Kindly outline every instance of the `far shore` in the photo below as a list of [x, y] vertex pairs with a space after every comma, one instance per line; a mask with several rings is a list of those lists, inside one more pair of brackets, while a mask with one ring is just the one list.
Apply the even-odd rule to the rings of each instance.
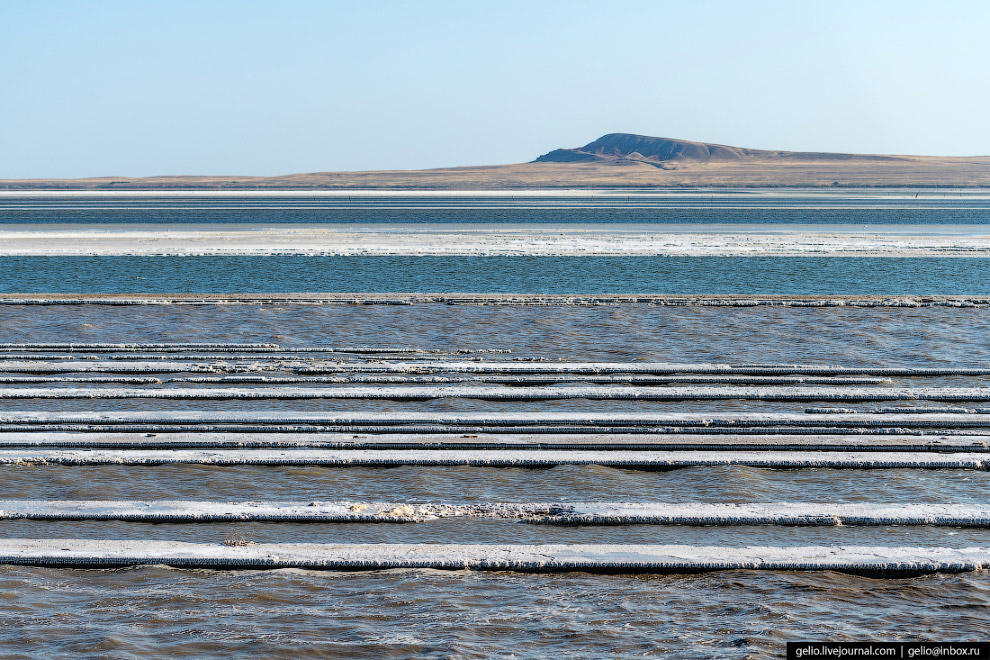
[[593, 189], [620, 188], [636, 189], [705, 187], [712, 188], [920, 188], [943, 187], [969, 188], [990, 187], [990, 156], [972, 157], [910, 156], [887, 161], [761, 160], [698, 163], [686, 162], [663, 168], [641, 162], [619, 164], [594, 162], [563, 163], [541, 162], [504, 165], [413, 170], [394, 170], [351, 172], [324, 172], [270, 176], [164, 176], [146, 177], [110, 176], [75, 179], [0, 179], [0, 191], [139, 190], [367, 190], [513, 190], [532, 189], [555, 190], [574, 188]]

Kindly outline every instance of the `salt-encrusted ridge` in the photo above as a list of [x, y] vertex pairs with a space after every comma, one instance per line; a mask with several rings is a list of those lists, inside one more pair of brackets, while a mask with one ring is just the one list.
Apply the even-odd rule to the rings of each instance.
[[697, 503], [625, 502], [485, 503], [470, 504], [332, 501], [288, 502], [253, 501], [241, 502], [174, 500], [137, 501], [0, 500], [0, 519], [64, 520], [109, 520], [151, 522], [237, 522], [241, 521], [350, 523], [415, 522], [454, 517], [510, 519], [552, 525], [616, 525], [631, 524], [727, 526], [738, 525], [834, 526], [841, 525], [879, 526], [902, 525], [921, 526], [990, 527], [990, 506], [975, 504], [888, 503]]
[[466, 545], [440, 544], [257, 544], [235, 541], [228, 545], [170, 541], [71, 539], [0, 539], [0, 564], [36, 565], [59, 567], [118, 567], [140, 565], [166, 565], [185, 568], [248, 569], [300, 568], [326, 570], [376, 570], [406, 568], [428, 568], [446, 570], [502, 570], [532, 572], [586, 571], [602, 573], [666, 573], [748, 569], [761, 570], [845, 571], [882, 577], [891, 577], [939, 572], [966, 572], [990, 568], [990, 547], [940, 548], [862, 546], [737, 547], [670, 545]]
[[880, 451], [637, 451], [619, 450], [597, 451], [533, 449], [461, 450], [291, 449], [0, 449], [0, 465], [25, 464], [98, 465], [148, 465], [171, 464], [229, 465], [393, 466], [402, 465], [437, 466], [544, 467], [562, 465], [594, 465], [635, 468], [664, 469], [695, 466], [746, 466], [770, 468], [945, 469], [985, 470], [990, 464], [987, 453], [884, 452]]

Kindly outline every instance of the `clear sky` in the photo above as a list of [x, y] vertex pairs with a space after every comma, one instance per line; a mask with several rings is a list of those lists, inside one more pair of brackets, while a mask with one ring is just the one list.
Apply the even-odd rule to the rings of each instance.
[[180, 174], [264, 175], [329, 170], [401, 169], [524, 162], [556, 147], [578, 147], [608, 132], [629, 132], [758, 148], [947, 155], [990, 155], [990, 1], [802, 1], [572, 0], [232, 1], [0, 0], [0, 178]]

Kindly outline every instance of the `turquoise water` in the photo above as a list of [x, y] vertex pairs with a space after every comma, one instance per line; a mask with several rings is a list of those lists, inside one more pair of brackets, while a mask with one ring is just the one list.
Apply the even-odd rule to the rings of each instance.
[[0, 257], [0, 293], [127, 293], [402, 292], [543, 293], [796, 294], [961, 294], [980, 295], [990, 293], [990, 260], [974, 258], [719, 257], [589, 256], [354, 256], [340, 257], [272, 256], [201, 256], [179, 257], [94, 256], [32, 257]]
[[990, 194], [985, 190], [955, 191], [685, 191], [551, 195], [485, 194], [388, 195], [262, 194], [172, 194], [70, 193], [35, 195], [0, 193], [0, 224], [55, 223], [78, 224], [220, 223], [279, 224], [318, 223], [341, 224], [411, 223], [576, 224], [684, 224], [834, 224], [857, 225], [894, 224], [965, 225], [990, 224]]
[[[332, 256], [54, 257], [0, 257], [0, 293], [359, 292], [771, 294], [988, 294], [987, 261], [977, 258], [713, 257], [599, 256]], [[698, 190], [565, 193], [425, 193], [178, 193], [0, 193], [0, 226], [75, 224], [278, 225], [304, 223], [395, 225], [394, 229], [455, 223], [605, 225], [738, 225], [833, 225], [853, 228], [914, 225], [914, 234], [929, 226], [933, 235], [962, 226], [990, 225], [990, 194], [985, 190]]]

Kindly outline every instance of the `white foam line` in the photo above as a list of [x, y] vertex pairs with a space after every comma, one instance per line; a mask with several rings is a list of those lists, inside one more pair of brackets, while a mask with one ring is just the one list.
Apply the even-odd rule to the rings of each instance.
[[871, 411], [880, 414], [904, 414], [911, 413], [918, 414], [941, 413], [972, 414], [983, 414], [990, 413], [990, 408], [983, 407], [973, 408], [941, 407], [882, 407]]
[[24, 205], [0, 207], [0, 211], [63, 211], [67, 210], [88, 211], [167, 211], [268, 210], [421, 210], [602, 210], [625, 209], [652, 210], [660, 212], [664, 210], [893, 210], [921, 210], [928, 211], [967, 210], [987, 211], [988, 206], [931, 206], [923, 204], [911, 205], [892, 205], [882, 204], [852, 205], [839, 203], [824, 205], [811, 203], [804, 205], [749, 205], [708, 203], [672, 205], [668, 204], [588, 202], [584, 204], [512, 204], [498, 205], [494, 204], [476, 205], [457, 204], [437, 205], [402, 205], [361, 203], [342, 205], [294, 205], [290, 206], [258, 205], [253, 206], [243, 205], [154, 206], [74, 206]]
[[358, 372], [363, 373], [397, 373], [427, 370], [460, 373], [503, 374], [574, 374], [583, 375], [634, 374], [661, 375], [684, 374], [709, 375], [804, 375], [931, 376], [956, 375], [990, 375], [990, 367], [849, 367], [830, 365], [770, 364], [762, 365], [739, 365], [708, 363], [687, 363], [557, 362], [489, 362], [423, 361], [419, 362], [345, 363], [332, 363], [301, 367], [296, 371], [301, 374]]
[[581, 196], [612, 197], [682, 198], [740, 197], [748, 199], [769, 198], [914, 199], [918, 196], [941, 199], [948, 195], [963, 198], [990, 198], [987, 188], [954, 188], [943, 186], [912, 186], [894, 190], [863, 187], [838, 190], [814, 187], [769, 188], [765, 189], [741, 188], [716, 188], [702, 187], [686, 189], [678, 188], [569, 188], [563, 189], [523, 188], [507, 190], [475, 189], [456, 189], [446, 190], [367, 188], [345, 189], [253, 189], [209, 190], [191, 188], [181, 189], [135, 189], [131, 190], [89, 189], [44, 189], [0, 190], [0, 197], [53, 197], [57, 198], [86, 197], [124, 198], [129, 197], [202, 197], [206, 198], [241, 197], [349, 197], [413, 197], [477, 197], [481, 198], [514, 197], [577, 197]]
[[642, 524], [728, 526], [738, 525], [821, 526], [892, 526], [896, 525], [931, 526], [990, 527], [990, 506], [963, 504], [877, 503], [742, 503], [736, 504], [710, 503], [633, 503], [562, 503], [546, 514], [534, 507], [533, 511], [520, 512], [519, 517], [529, 522], [564, 525]]
[[[132, 361], [137, 362], [158, 361], [162, 362], [197, 361], [229, 362], [238, 361], [274, 362], [288, 360], [311, 362], [328, 359], [326, 356], [313, 356], [306, 354], [263, 352], [237, 353], [220, 351], [203, 353], [146, 352], [138, 353], [109, 352], [105, 353], [54, 352], [38, 353], [29, 352], [20, 353], [0, 351], [0, 360], [7, 362], [34, 362], [41, 363], [50, 362], [59, 363], [65, 361], [97, 359], [108, 362], [117, 362]], [[404, 355], [403, 359], [410, 359]]]
[[648, 433], [449, 433], [401, 433], [379, 434], [332, 433], [198, 432], [0, 432], [0, 447], [159, 449], [204, 448], [298, 448], [415, 449], [466, 448], [624, 450], [771, 450], [814, 451], [989, 452], [990, 444], [986, 435], [934, 435], [928, 436], [885, 434], [865, 436], [861, 433], [845, 435], [818, 432], [814, 435], [711, 434], [703, 432], [676, 434]]
[[[449, 398], [464, 398], [480, 400], [543, 401], [572, 399], [678, 401], [701, 400], [807, 401], [990, 401], [990, 388], [936, 387], [916, 388], [792, 387], [788, 386], [756, 387], [722, 386], [718, 387], [552, 386], [539, 386], [527, 388], [480, 385], [441, 386], [423, 385], [419, 386], [364, 386], [329, 388], [299, 387], [201, 388], [174, 388], [162, 389], [113, 387], [15, 388], [0, 388], [0, 400], [49, 399], [161, 399], [184, 400], [283, 400], [287, 399], [342, 400], [423, 400]], [[958, 411], [933, 410], [937, 413]], [[914, 415], [919, 410], [909, 410]]]
[[559, 374], [555, 375], [510, 376], [478, 376], [474, 378], [479, 382], [498, 383], [554, 384], [561, 382], [583, 382], [599, 384], [667, 384], [674, 383], [697, 384], [780, 385], [812, 384], [817, 385], [863, 385], [892, 383], [892, 379], [879, 377], [839, 377], [794, 375], [790, 376], [746, 376], [728, 375], [724, 376], [684, 375], [642, 375], [638, 376], [624, 375], [596, 376]]
[[[398, 197], [477, 197], [481, 198], [500, 197], [554, 197], [599, 196], [688, 197], [697, 196], [707, 198], [713, 195], [740, 194], [731, 190], [707, 192], [698, 192], [694, 190], [625, 191], [575, 188], [563, 190], [523, 189], [506, 191], [491, 190], [399, 190], [365, 188], [332, 190], [307, 189], [287, 190], [282, 189], [230, 190], [175, 189], [167, 190], [140, 189], [134, 190], [0, 190], [0, 197], [54, 197], [58, 198], [91, 197], [123, 198], [130, 197], [202, 197], [206, 198], [241, 197], [285, 197], [289, 198], [306, 197], [383, 197], [387, 198]], [[810, 196], [821, 195], [820, 191], [801, 189], [799, 194]], [[878, 196], [872, 190], [865, 189], [854, 192], [871, 197]], [[773, 196], [779, 196], [783, 191], [767, 191]], [[979, 196], [979, 192], [964, 191]], [[849, 195], [849, 191], [843, 191], [843, 196]], [[963, 194], [961, 190], [949, 192]]]
[[[299, 522], [413, 522], [442, 517], [491, 517], [520, 518], [530, 509], [534, 514], [541, 509], [540, 505], [500, 505], [456, 506], [440, 504], [416, 504], [372, 502], [304, 502], [300, 503], [252, 502], [170, 501], [56, 501], [0, 500], [0, 519], [69, 520], [117, 520], [135, 522], [223, 522], [246, 521]], [[552, 505], [542, 505], [542, 510], [549, 514]]]
[[[510, 351], [440, 350], [429, 350], [401, 348], [391, 349], [341, 349], [337, 348], [313, 349], [260, 349], [238, 350], [213, 349], [196, 351], [182, 350], [106, 350], [90, 349], [42, 350], [28, 349], [18, 352], [11, 350], [0, 349], [0, 360], [30, 360], [47, 361], [97, 358], [101, 360], [140, 359], [176, 359], [246, 359], [267, 360], [290, 359], [311, 360], [328, 359], [324, 354], [345, 354], [353, 360], [352, 354], [390, 355], [397, 354], [403, 355], [403, 359], [417, 359], [419, 353], [436, 357], [475, 353], [506, 353]], [[333, 359], [342, 359], [334, 355]]]
[[[418, 352], [407, 350], [385, 351], [327, 351], [316, 352], [225, 352], [221, 351], [192, 353], [158, 352], [125, 353], [119, 352], [97, 353], [12, 353], [0, 352], [0, 361], [17, 362], [36, 362], [40, 363], [95, 359], [108, 362], [143, 361], [175, 362], [186, 361], [239, 362], [277, 363], [286, 361], [316, 363], [331, 359], [341, 359], [337, 354], [346, 353], [348, 359], [376, 359], [380, 356], [390, 356], [394, 359], [400, 357], [405, 360], [428, 359], [424, 350], [422, 356], [408, 354]], [[430, 351], [429, 356], [435, 359], [440, 352]], [[443, 354], [452, 356], [458, 352], [451, 351]]]
[[[356, 376], [352, 375], [334, 376], [285, 376], [265, 375], [205, 376], [171, 377], [164, 380], [169, 383], [187, 383], [316, 384], [400, 384], [487, 383], [513, 385], [545, 385], [572, 382], [603, 384], [660, 385], [680, 383], [692, 384], [780, 385], [801, 384], [836, 385], [867, 385], [892, 383], [890, 379], [877, 377], [752, 376], [595, 376], [561, 374], [545, 376], [538, 375], [530, 376], [469, 375], [461, 376]], [[23, 382], [61, 382], [64, 377], [67, 382], [74, 382], [65, 377], [55, 376], [45, 380], [35, 380]], [[18, 382], [18, 380], [0, 378], [0, 382]]]
[[800, 546], [790, 547], [756, 546], [743, 547], [668, 545], [463, 545], [441, 544], [292, 544], [288, 543], [237, 545], [205, 544], [170, 541], [70, 539], [0, 539], [0, 564], [33, 565], [56, 567], [119, 567], [139, 565], [166, 565], [179, 568], [256, 569], [290, 568], [336, 570], [431, 569], [452, 570], [503, 570], [533, 572], [588, 571], [602, 573], [652, 572], [658, 573], [730, 570], [769, 570], [844, 571], [880, 576], [900, 576], [939, 572], [964, 572], [987, 569], [990, 564], [990, 547], [938, 548], [866, 546]]
[[668, 426], [635, 425], [516, 425], [494, 426], [428, 425], [359, 425], [218, 423], [214, 424], [163, 424], [145, 423], [123, 424], [28, 424], [0, 424], [0, 433], [78, 432], [93, 433], [139, 432], [149, 434], [191, 432], [240, 433], [245, 432], [270, 434], [303, 433], [340, 433], [381, 435], [416, 434], [430, 437], [446, 434], [461, 434], [465, 437], [484, 434], [519, 433], [534, 435], [567, 433], [576, 435], [605, 434], [625, 435], [642, 434], [661, 436], [695, 437], [700, 434], [765, 437], [788, 436], [839, 436], [854, 437], [902, 435], [915, 437], [918, 442], [927, 442], [939, 437], [990, 437], [990, 432], [977, 426], [961, 425], [961, 428], [948, 428], [929, 423], [907, 427], [900, 426], [808, 425], [759, 426], [755, 425], [717, 426], [672, 425]]
[[278, 344], [266, 343], [260, 344], [240, 343], [198, 343], [194, 342], [172, 343], [87, 343], [65, 342], [48, 342], [44, 343], [0, 343], [0, 351], [16, 350], [59, 351], [131, 351], [135, 350], [150, 351], [185, 351], [193, 349], [228, 350], [232, 351], [253, 350], [265, 351], [270, 350], [283, 350]]
[[280, 371], [285, 367], [280, 365], [264, 363], [256, 360], [246, 363], [214, 362], [210, 363], [204, 362], [197, 363], [168, 361], [128, 362], [86, 361], [21, 361], [0, 359], [0, 373], [47, 373], [51, 374], [66, 373], [219, 373], [256, 372], [269, 370]]
[[973, 408], [951, 407], [940, 407], [933, 406], [929, 407], [882, 407], [864, 411], [848, 408], [807, 408], [805, 412], [811, 414], [838, 414], [861, 413], [866, 412], [876, 414], [990, 414], [990, 408], [982, 407]]
[[[84, 359], [98, 359], [102, 361], [174, 361], [197, 360], [228, 361], [239, 360], [270, 361], [287, 360], [310, 361], [328, 359], [326, 355], [313, 355], [304, 353], [282, 352], [234, 352], [220, 351], [198, 352], [158, 352], [154, 351], [144, 352], [80, 352], [72, 351], [39, 353], [35, 352], [12, 352], [0, 351], [0, 360], [11, 361], [50, 361], [54, 362]], [[405, 353], [403, 350], [395, 353]], [[331, 354], [332, 350], [324, 353]]]
[[879, 415], [868, 413], [842, 414], [820, 414], [761, 412], [757, 413], [633, 412], [598, 413], [546, 411], [530, 412], [481, 412], [459, 413], [373, 411], [369, 412], [249, 411], [123, 411], [59, 412], [36, 411], [0, 411], [0, 424], [60, 424], [105, 425], [148, 424], [175, 425], [248, 424], [271, 425], [303, 424], [330, 425], [360, 428], [365, 426], [454, 425], [477, 427], [580, 425], [700, 427], [747, 427], [751, 428], [784, 426], [813, 427], [905, 427], [990, 428], [990, 415], [927, 414]]
[[149, 376], [145, 377], [135, 376], [131, 377], [123, 376], [76, 376], [0, 376], [0, 384], [22, 384], [45, 383], [79, 383], [83, 384], [104, 383], [129, 384], [159, 384], [172, 380]]
[[560, 465], [592, 465], [646, 469], [663, 469], [704, 466], [744, 466], [768, 468], [943, 469], [985, 470], [990, 463], [986, 454], [972, 453], [813, 451], [633, 451], [529, 450], [502, 449], [492, 450], [453, 450], [297, 449], [137, 450], [97, 449], [0, 449], [0, 465], [39, 464], [80, 465], [150, 465], [173, 464], [219, 465], [312, 466], [409, 466], [548, 467]]
[[189, 523], [238, 521], [356, 523], [381, 522], [417, 522], [452, 517], [512, 519], [551, 525], [623, 525], [636, 524], [726, 526], [749, 525], [805, 526], [927, 526], [990, 527], [990, 507], [973, 504], [864, 503], [744, 503], [736, 504], [626, 502], [576, 503], [486, 503], [463, 505], [432, 503], [328, 501], [294, 502], [229, 502], [174, 500], [137, 501], [0, 500], [0, 520], [20, 519], [77, 521], [88, 520]]
[[0, 295], [0, 305], [31, 306], [94, 305], [117, 306], [235, 306], [285, 305], [308, 306], [380, 305], [400, 306], [423, 304], [514, 306], [548, 307], [553, 306], [615, 306], [632, 304], [665, 307], [727, 307], [846, 308], [855, 309], [890, 308], [932, 308], [981, 309], [990, 306], [990, 298], [983, 296], [900, 295], [896, 296], [790, 296], [778, 295], [756, 296], [637, 294], [582, 295], [539, 294], [405, 293], [360, 293], [354, 294], [319, 293], [315, 294], [97, 294], [86, 296], [71, 294], [18, 294]]
[[425, 353], [442, 354], [482, 352], [487, 353], [507, 353], [511, 351], [496, 349], [484, 349], [426, 350], [414, 347], [352, 346], [281, 346], [277, 344], [188, 343], [168, 344], [86, 344], [64, 343], [24, 344], [6, 343], [0, 345], [0, 355], [18, 351], [40, 353], [37, 357], [41, 359], [48, 359], [47, 353], [122, 353], [127, 354], [150, 353], [186, 353], [194, 351], [205, 351], [217, 353], [255, 353], [265, 356], [269, 354], [320, 353], [370, 353], [379, 354], [402, 353]]

